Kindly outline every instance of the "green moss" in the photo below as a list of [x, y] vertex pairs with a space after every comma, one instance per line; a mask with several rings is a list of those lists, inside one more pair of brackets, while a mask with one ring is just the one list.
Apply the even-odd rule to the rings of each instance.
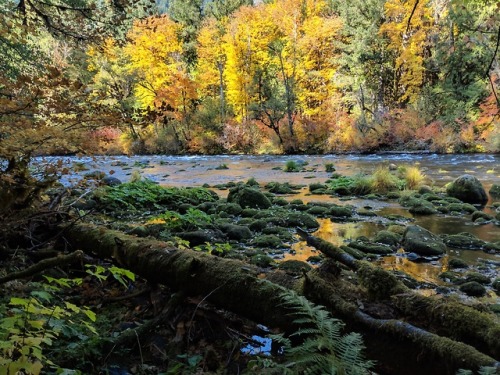
[[475, 272], [471, 272], [466, 274], [466, 281], [469, 282], [474, 281], [480, 284], [486, 285], [491, 283], [491, 279], [488, 277], [482, 274]]
[[486, 293], [486, 288], [481, 284], [475, 281], [471, 281], [465, 283], [461, 285], [459, 289], [463, 292], [469, 296], [477, 297], [481, 297], [485, 295]]
[[367, 290], [370, 296], [376, 299], [388, 299], [392, 294], [404, 291], [406, 288], [397, 279], [394, 275], [382, 269], [364, 261], [360, 261], [360, 266], [357, 273], [361, 283]]
[[274, 260], [270, 257], [264, 254], [257, 254], [253, 256], [252, 256], [250, 260], [250, 263], [264, 268], [271, 266], [274, 262]]
[[283, 244], [282, 240], [277, 236], [275, 235], [262, 235], [255, 237], [252, 242], [253, 245], [257, 247], [264, 248], [278, 248], [282, 246]]
[[294, 275], [300, 275], [304, 272], [307, 272], [313, 268], [307, 263], [302, 261], [294, 260], [285, 260], [287, 261], [280, 262], [278, 266], [279, 269], [283, 270], [288, 273]]
[[374, 239], [374, 242], [383, 244], [391, 246], [395, 246], [399, 245], [402, 239], [402, 235], [393, 232], [388, 230], [380, 230], [376, 235]]
[[328, 215], [329, 211], [330, 210], [326, 207], [318, 206], [313, 206], [307, 209], [307, 213], [308, 213], [315, 216], [321, 217], [325, 217]]
[[393, 252], [392, 248], [386, 245], [368, 243], [360, 241], [354, 241], [349, 244], [349, 248], [350, 247], [360, 250], [367, 254], [372, 254], [385, 255], [389, 254]]
[[463, 260], [459, 258], [451, 258], [448, 263], [448, 265], [451, 269], [464, 268], [468, 268], [468, 264]]

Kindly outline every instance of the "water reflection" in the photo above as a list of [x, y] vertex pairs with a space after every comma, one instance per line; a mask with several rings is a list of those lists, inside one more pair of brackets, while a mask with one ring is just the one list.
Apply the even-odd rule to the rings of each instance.
[[[376, 155], [273, 156], [267, 155], [172, 156], [168, 155], [141, 156], [63, 157], [35, 158], [34, 165], [61, 160], [64, 165], [70, 167], [78, 163], [84, 165], [88, 170], [75, 171], [63, 176], [61, 182], [68, 185], [76, 182], [90, 170], [101, 170], [127, 182], [134, 171], [163, 185], [180, 187], [224, 184], [229, 182], [246, 181], [250, 178], [254, 178], [262, 185], [275, 181], [307, 186], [311, 183], [323, 183], [332, 175], [325, 170], [325, 164], [330, 163], [334, 165], [337, 173], [350, 176], [360, 173], [372, 173], [377, 167], [391, 163], [401, 166], [408, 165], [418, 165], [425, 173], [431, 186], [441, 187], [467, 172], [477, 177], [488, 191], [493, 183], [500, 184], [500, 155], [471, 154], [467, 155], [405, 154], [380, 154]], [[492, 224], [474, 225], [468, 216], [457, 217], [440, 215], [415, 217], [415, 223], [437, 234], [453, 234], [463, 232], [469, 232], [484, 240], [493, 242], [500, 241], [500, 229]], [[382, 227], [380, 223], [366, 221], [357, 223], [335, 223], [328, 220], [321, 220], [321, 228], [314, 234], [338, 246], [360, 236], [372, 237]], [[379, 215], [397, 214], [412, 218], [410, 213], [395, 203], [354, 199], [343, 203], [339, 199], [326, 196], [310, 196], [306, 187], [297, 195], [287, 197], [287, 199], [299, 198], [305, 201], [319, 201], [352, 205], [359, 208], [368, 205]], [[443, 268], [446, 257], [436, 264], [414, 263], [400, 256], [394, 256], [383, 259], [382, 264], [411, 273], [415, 277], [436, 280], [436, 276]], [[471, 251], [453, 250], [447, 254], [459, 257], [474, 265], [479, 257], [498, 261], [500, 256]], [[305, 260], [319, 253], [302, 242], [292, 246], [295, 259]], [[286, 174], [283, 169], [287, 161], [291, 160], [299, 161], [306, 164], [306, 171]], [[227, 191], [217, 190], [220, 196], [227, 196]], [[228, 169], [216, 169], [223, 164]], [[285, 259], [293, 257], [288, 253]]]

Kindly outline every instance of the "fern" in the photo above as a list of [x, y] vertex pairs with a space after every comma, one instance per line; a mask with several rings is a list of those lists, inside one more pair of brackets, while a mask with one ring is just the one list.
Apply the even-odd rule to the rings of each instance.
[[[300, 327], [287, 337], [283, 335], [270, 335], [272, 339], [283, 348], [285, 363], [279, 364], [268, 358], [259, 360], [259, 366], [279, 370], [284, 374], [294, 374], [301, 373], [310, 375], [323, 374], [342, 374], [357, 375], [368, 374], [374, 362], [365, 360], [362, 354], [364, 347], [362, 338], [358, 333], [341, 334], [345, 324], [337, 319], [333, 318], [323, 306], [314, 305], [304, 297], [285, 289], [281, 296], [282, 300], [282, 305], [291, 311], [290, 315], [294, 317], [293, 323]], [[292, 337], [301, 339], [300, 345], [292, 346]]]

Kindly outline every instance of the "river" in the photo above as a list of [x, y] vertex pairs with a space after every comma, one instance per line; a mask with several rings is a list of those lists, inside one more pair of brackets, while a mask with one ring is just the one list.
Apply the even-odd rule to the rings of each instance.
[[[86, 173], [95, 170], [103, 171], [125, 182], [134, 174], [138, 173], [165, 186], [177, 187], [200, 186], [207, 184], [211, 186], [247, 180], [252, 177], [262, 186], [273, 181], [304, 185], [299, 194], [287, 196], [287, 199], [299, 198], [305, 201], [326, 201], [336, 203], [353, 205], [359, 208], [368, 206], [378, 215], [395, 213], [414, 219], [415, 223], [428, 229], [437, 234], [453, 234], [463, 232], [469, 232], [486, 241], [500, 242], [500, 227], [492, 223], [477, 226], [466, 216], [435, 215], [415, 217], [395, 202], [355, 199], [344, 202], [335, 197], [313, 195], [309, 195], [307, 186], [312, 183], [324, 183], [332, 175], [325, 170], [326, 164], [333, 164], [337, 173], [350, 176], [360, 173], [371, 173], [381, 165], [395, 164], [397, 166], [417, 166], [427, 175], [427, 185], [441, 187], [466, 173], [476, 176], [488, 192], [492, 184], [500, 184], [500, 155], [483, 154], [451, 155], [425, 154], [385, 154], [363, 155], [351, 154], [347, 155], [315, 155], [285, 156], [263, 155], [171, 156], [168, 155], [138, 156], [56, 157], [36, 159], [34, 164], [60, 161], [71, 169], [72, 173], [62, 176], [61, 180], [66, 186], [75, 183]], [[335, 223], [324, 219], [317, 235], [338, 245], [361, 235], [370, 236], [383, 227], [376, 217], [355, 223]], [[421, 279], [435, 280], [437, 274], [446, 268], [446, 257], [430, 264], [409, 262], [404, 258], [395, 256], [385, 258], [381, 261], [385, 266], [404, 270]], [[447, 255], [460, 257], [473, 264], [484, 259], [500, 261], [500, 255], [466, 250], [450, 250]], [[293, 245], [294, 254], [285, 258], [306, 259], [315, 252], [303, 243]], [[289, 160], [304, 164], [304, 171], [289, 173], [282, 171]], [[489, 213], [493, 213], [491, 197], [484, 210]], [[227, 190], [215, 190], [224, 198], [227, 194]], [[77, 167], [83, 166], [85, 170], [73, 172]]]

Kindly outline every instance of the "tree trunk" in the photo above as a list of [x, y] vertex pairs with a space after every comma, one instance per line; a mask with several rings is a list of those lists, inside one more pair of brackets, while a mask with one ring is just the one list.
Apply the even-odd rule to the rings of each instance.
[[[188, 295], [202, 295], [213, 304], [272, 327], [290, 328], [291, 317], [281, 303], [282, 286], [270, 281], [263, 281], [262, 277], [272, 280], [279, 280], [315, 302], [327, 306], [334, 316], [344, 320], [348, 329], [363, 333], [368, 347], [368, 357], [377, 360], [379, 369], [388, 374], [455, 374], [459, 368], [477, 369], [481, 366], [499, 366], [495, 359], [462, 342], [439, 336], [396, 319], [376, 319], [361, 311], [360, 305], [369, 301], [360, 301], [358, 295], [352, 293], [354, 286], [342, 278], [331, 275], [326, 267], [311, 271], [300, 280], [287, 277], [279, 271], [262, 274], [262, 270], [236, 260], [226, 259], [186, 249], [179, 249], [153, 239], [138, 238], [115, 231], [84, 224], [66, 228], [65, 239], [72, 247], [103, 258], [113, 258], [116, 263], [153, 282], [167, 285]], [[401, 291], [397, 284], [390, 290]], [[357, 268], [366, 268], [363, 263]]]

